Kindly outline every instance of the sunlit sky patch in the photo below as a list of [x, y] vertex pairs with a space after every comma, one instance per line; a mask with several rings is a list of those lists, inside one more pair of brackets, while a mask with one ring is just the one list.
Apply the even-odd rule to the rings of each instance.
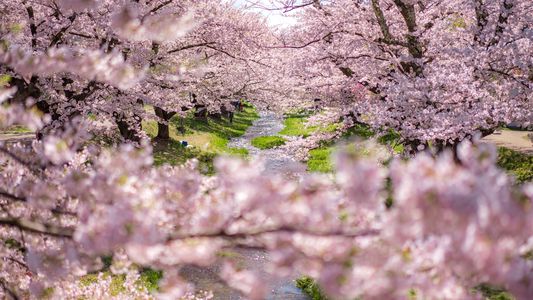
[[[287, 14], [284, 14], [280, 11], [271, 11], [263, 9], [257, 8], [251, 8], [252, 11], [258, 12], [262, 14], [266, 17], [269, 24], [274, 27], [287, 27], [296, 24], [297, 22], [296, 18]], [[257, 3], [266, 7], [273, 7], [269, 0], [235, 0], [234, 5], [241, 7], [245, 7], [250, 6], [251, 3]]]

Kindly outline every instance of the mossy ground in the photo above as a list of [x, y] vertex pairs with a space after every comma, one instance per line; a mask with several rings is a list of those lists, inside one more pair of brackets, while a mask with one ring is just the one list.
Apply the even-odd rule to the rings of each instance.
[[260, 136], [253, 139], [252, 138], [251, 145], [255, 147], [263, 150], [266, 149], [270, 149], [285, 144], [286, 140], [282, 137], [278, 136]]

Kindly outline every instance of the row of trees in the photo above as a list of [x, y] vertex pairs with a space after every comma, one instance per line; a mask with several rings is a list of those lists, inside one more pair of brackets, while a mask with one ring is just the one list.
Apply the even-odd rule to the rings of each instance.
[[533, 122], [533, 63], [530, 56], [533, 51], [532, 36], [532, 5], [529, 1], [471, 0], [443, 1], [374, 0], [368, 1], [337, 0], [329, 1], [274, 1], [270, 9], [297, 12], [299, 25], [281, 35], [275, 48], [285, 49], [294, 80], [308, 92], [311, 99], [319, 96], [327, 106], [339, 107], [343, 110], [350, 109], [357, 121], [366, 123], [378, 130], [396, 130], [413, 151], [433, 145], [438, 150], [455, 145], [478, 132], [484, 135], [492, 133], [498, 126], [514, 121], [526, 124]]
[[107, 121], [116, 124], [123, 139], [139, 142], [141, 135], [140, 120], [147, 117], [142, 104], [152, 104], [160, 121], [160, 138], [168, 138], [167, 122], [176, 113], [182, 114], [193, 107], [204, 107], [210, 112], [219, 112], [224, 108], [230, 109], [230, 101], [248, 97], [264, 100], [262, 69], [266, 67], [267, 56], [260, 46], [271, 34], [265, 22], [254, 14], [241, 11], [229, 4], [219, 1], [130, 1], [67, 1], [6, 1], [2, 8], [2, 27], [1, 72], [11, 77], [11, 85], [17, 87], [17, 93], [9, 101], [23, 103], [31, 96], [41, 111], [51, 116], [52, 122], [45, 130], [55, 130], [76, 116], [96, 115], [100, 122]]
[[[101, 275], [96, 283], [80, 288], [79, 278], [109, 269], [114, 274], [126, 274], [124, 297], [178, 299], [193, 291], [178, 271], [189, 265], [207, 266], [222, 263], [219, 278], [251, 299], [263, 299], [268, 290], [252, 271], [240, 269], [230, 252], [243, 248], [268, 250], [274, 274], [303, 273], [316, 277], [325, 292], [336, 298], [397, 299], [411, 297], [447, 299], [479, 298], [470, 290], [483, 282], [503, 286], [521, 300], [533, 296], [531, 266], [533, 185], [516, 186], [513, 179], [494, 166], [496, 153], [490, 146], [462, 143], [453, 156], [448, 153], [433, 157], [423, 153], [408, 161], [394, 160], [387, 167], [349, 152], [339, 152], [335, 179], [311, 173], [298, 180], [263, 175], [260, 162], [218, 159], [218, 175], [205, 177], [195, 170], [194, 161], [179, 167], [153, 167], [150, 146], [143, 144], [139, 121], [148, 117], [142, 105], [154, 105], [162, 138], [167, 135], [169, 117], [193, 109], [219, 112], [237, 97], [247, 97], [257, 106], [281, 110], [306, 105], [309, 99], [321, 98], [324, 104], [379, 130], [395, 129], [414, 152], [430, 145], [442, 149], [480, 132], [485, 134], [509, 119], [531, 121], [532, 79], [532, 5], [525, 0], [417, 1], [404, 0], [338, 1], [274, 1], [271, 7], [299, 13], [299, 26], [284, 30], [271, 30], [258, 15], [242, 11], [223, 1], [7, 0], [0, 7], [0, 71], [5, 82], [0, 88], [0, 126], [23, 124], [41, 135], [29, 148], [22, 145], [0, 145], [0, 298], [108, 298], [110, 280]], [[121, 133], [124, 144], [100, 148], [89, 142], [100, 126], [113, 124], [112, 131]], [[139, 268], [161, 269], [165, 277], [154, 295], [138, 284]], [[111, 266], [104, 266], [101, 259], [111, 257]]]

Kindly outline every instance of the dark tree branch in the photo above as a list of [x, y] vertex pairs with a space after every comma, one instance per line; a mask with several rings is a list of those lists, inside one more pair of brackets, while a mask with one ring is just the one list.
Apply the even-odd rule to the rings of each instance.
[[0, 278], [0, 285], [2, 288], [10, 298], [8, 298], [6, 299], [18, 300], [19, 298], [15, 292], [11, 289], [8, 287], [8, 283], [2, 278]]
[[59, 43], [62, 39], [65, 33], [73, 24], [77, 16], [77, 14], [73, 14], [68, 18], [70, 22], [71, 23], [61, 28], [53, 37], [50, 43], [49, 48], [53, 47]]
[[35, 222], [28, 220], [13, 218], [6, 218], [4, 219], [0, 219], [0, 225], [3, 225], [18, 228], [24, 231], [42, 234], [56, 237], [65, 238], [72, 238], [74, 231], [73, 229], [69, 228], [60, 227], [52, 224], [48, 224]]
[[350, 232], [339, 230], [340, 231], [319, 232], [310, 230], [306, 228], [298, 228], [287, 226], [282, 226], [277, 228], [265, 229], [260, 231], [250, 232], [227, 233], [224, 229], [213, 233], [187, 234], [179, 234], [171, 236], [168, 240], [182, 239], [207, 237], [208, 238], [216, 238], [218, 237], [228, 239], [240, 239], [250, 237], [257, 237], [265, 234], [280, 233], [300, 233], [317, 237], [327, 237], [331, 236], [352, 238], [356, 237], [371, 236], [377, 235], [380, 231], [376, 229], [368, 229]]

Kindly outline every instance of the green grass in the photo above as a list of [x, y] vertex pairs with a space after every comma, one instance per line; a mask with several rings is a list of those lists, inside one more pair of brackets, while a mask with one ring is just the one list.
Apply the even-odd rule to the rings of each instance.
[[485, 299], [492, 300], [515, 300], [515, 298], [510, 294], [503, 289], [489, 284], [484, 283], [479, 285], [474, 288], [474, 291], [481, 293]]
[[116, 296], [125, 292], [126, 292], [126, 288], [125, 288], [124, 284], [126, 280], [126, 275], [124, 274], [121, 274], [117, 275], [113, 275], [109, 287], [109, 291], [111, 296]]
[[252, 138], [251, 144], [255, 147], [263, 150], [272, 148], [283, 145], [286, 141], [283, 137], [277, 136], [260, 136], [253, 139]]
[[[182, 135], [174, 133], [175, 137], [180, 140], [191, 140], [190, 144], [197, 146], [210, 152], [220, 153], [241, 154], [246, 154], [245, 149], [234, 150], [227, 146], [230, 139], [243, 135], [248, 127], [252, 125], [254, 120], [259, 118], [255, 108], [246, 103], [242, 112], [236, 112], [232, 123], [228, 120], [224, 118], [219, 120], [211, 119], [204, 121], [189, 117], [184, 120], [184, 125], [186, 133]], [[171, 129], [175, 129], [179, 126], [179, 118], [173, 118], [171, 121]], [[171, 131], [172, 138], [172, 130]]]
[[[306, 276], [304, 276], [296, 280], [296, 286], [300, 289], [313, 300], [328, 300], [328, 297], [323, 293], [318, 285], [315, 280]], [[481, 293], [485, 299], [490, 300], [515, 300], [515, 298], [510, 294], [503, 289], [493, 286], [489, 284], [480, 284], [473, 289], [473, 292]], [[409, 291], [409, 299], [417, 299], [416, 291], [413, 289]]]
[[[368, 126], [357, 124], [346, 132], [339, 140], [327, 142], [315, 149], [309, 151], [309, 158], [307, 162], [307, 171], [327, 173], [333, 171], [333, 164], [331, 158], [332, 153], [336, 150], [336, 142], [347, 140], [354, 137], [358, 137], [362, 139], [368, 139], [375, 136], [375, 134]], [[378, 143], [392, 147], [395, 152], [399, 153], [403, 152], [403, 145], [399, 142], [400, 138], [399, 134], [393, 132], [389, 132], [386, 134], [381, 136], [377, 139]]]
[[[155, 270], [148, 268], [144, 268], [140, 270], [140, 276], [136, 283], [139, 289], [145, 288], [150, 292], [156, 292], [159, 288], [159, 281], [162, 279], [163, 275], [162, 271]], [[112, 274], [108, 269], [102, 273], [103, 278], [107, 278], [111, 277], [111, 281], [109, 287], [109, 292], [111, 296], [117, 296], [120, 294], [127, 292], [125, 286], [126, 274]], [[81, 277], [79, 280], [80, 285], [86, 287], [97, 283], [99, 279], [99, 273], [91, 273]]]
[[[200, 120], [196, 119], [190, 114], [181, 121], [179, 117], [172, 118], [169, 123], [170, 135], [170, 141], [158, 141], [154, 140], [154, 161], [156, 165], [168, 164], [173, 165], [178, 165], [183, 163], [192, 158], [197, 158], [200, 162], [200, 170], [206, 174], [213, 174], [213, 159], [220, 154], [226, 154], [244, 157], [249, 153], [246, 148], [233, 148], [228, 146], [230, 139], [243, 135], [248, 127], [252, 125], [254, 120], [258, 119], [259, 117], [254, 107], [246, 103], [242, 112], [236, 112], [232, 123], [226, 117], [219, 120], [214, 119]], [[157, 121], [143, 121], [143, 128], [149, 136], [154, 137], [157, 135]], [[180, 145], [181, 140], [187, 141], [193, 148], [185, 148]], [[181, 135], [178, 129], [182, 121], [185, 129], [185, 133]], [[150, 107], [145, 108], [150, 111]]]
[[355, 126], [350, 128], [344, 135], [346, 137], [357, 136], [364, 139], [367, 139], [375, 136], [375, 133], [369, 126], [360, 124], [355, 124]]
[[378, 142], [381, 144], [385, 145], [389, 145], [395, 153], [403, 153], [404, 151], [404, 145], [399, 142], [401, 138], [400, 134], [392, 130], [389, 130], [386, 134], [382, 135], [378, 138]]
[[153, 292], [158, 290], [159, 288], [159, 282], [162, 278], [163, 276], [163, 272], [161, 271], [155, 270], [148, 268], [141, 270], [141, 274], [139, 279], [137, 283], [145, 287], [149, 292]]
[[333, 144], [328, 146], [323, 146], [309, 151], [309, 158], [307, 162], [307, 167], [308, 171], [314, 172], [318, 172], [327, 173], [333, 171], [333, 165], [331, 161], [331, 156], [334, 150]]
[[498, 150], [498, 166], [504, 169], [516, 177], [517, 182], [520, 183], [531, 181], [533, 180], [533, 156], [509, 149], [501, 146]]
[[[106, 279], [110, 278], [111, 280], [109, 287], [109, 293], [114, 296], [127, 292], [125, 285], [126, 278], [126, 274], [113, 274], [110, 270], [113, 260], [113, 256], [102, 257], [104, 266], [100, 271], [84, 275], [79, 280], [79, 284], [84, 287], [86, 287], [97, 283], [102, 278]], [[158, 291], [159, 287], [159, 283], [163, 276], [163, 272], [149, 268], [139, 268], [139, 277], [135, 283], [139, 289], [145, 289], [150, 292]]]
[[165, 164], [174, 165], [180, 165], [191, 159], [196, 158], [199, 163], [198, 167], [201, 173], [208, 175], [214, 174], [214, 170], [213, 161], [217, 154], [216, 153], [203, 151], [197, 148], [185, 148], [177, 140], [172, 140], [168, 141], [159, 141], [154, 144], [154, 163], [157, 167]]
[[328, 300], [328, 298], [324, 295], [320, 289], [320, 288], [312, 278], [305, 276], [302, 277], [296, 280], [296, 286], [300, 289], [306, 294], [313, 300]]
[[280, 135], [295, 136], [300, 136], [307, 137], [317, 130], [317, 126], [307, 127], [304, 125], [309, 115], [308, 113], [295, 113], [293, 114], [287, 114], [284, 123], [284, 127], [279, 133]]
[[334, 132], [338, 127], [340, 123], [336, 123], [330, 124], [324, 127], [318, 126], [306, 126], [306, 121], [310, 114], [302, 113], [297, 114], [292, 114], [286, 115], [284, 122], [284, 127], [279, 133], [280, 135], [293, 136], [300, 136], [307, 137], [316, 132]]
[[1, 130], [0, 129], [0, 133], [5, 134], [19, 134], [28, 133], [32, 133], [32, 131], [26, 127], [24, 126], [18, 125], [14, 125]]

